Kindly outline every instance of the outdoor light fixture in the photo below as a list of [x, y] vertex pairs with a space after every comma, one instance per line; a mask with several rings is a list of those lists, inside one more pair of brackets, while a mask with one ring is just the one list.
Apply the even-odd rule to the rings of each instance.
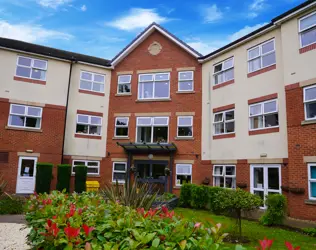
[[148, 157], [148, 159], [152, 160], [153, 158], [153, 154], [149, 154]]

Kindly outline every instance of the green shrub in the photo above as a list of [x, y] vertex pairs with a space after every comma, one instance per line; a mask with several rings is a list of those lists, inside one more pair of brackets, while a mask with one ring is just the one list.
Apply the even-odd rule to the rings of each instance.
[[75, 192], [80, 193], [86, 191], [86, 187], [87, 171], [87, 166], [81, 165], [82, 166], [78, 166], [74, 167], [75, 175]]
[[25, 199], [22, 197], [17, 197], [13, 196], [9, 197], [10, 196], [4, 196], [4, 197], [0, 199], [0, 213], [1, 215], [6, 214], [22, 214], [24, 209], [23, 210], [25, 203]]
[[271, 194], [266, 197], [265, 205], [266, 203], [267, 209], [264, 214], [260, 219], [260, 223], [267, 226], [272, 225], [281, 225], [283, 222], [283, 220], [286, 215], [286, 206], [287, 202], [285, 196], [280, 194]]
[[50, 188], [52, 177], [53, 164], [49, 163], [37, 163], [36, 176], [36, 187], [35, 189], [37, 193], [48, 193], [50, 192]]
[[211, 210], [211, 211], [215, 213], [219, 213], [220, 211], [219, 212], [216, 208], [216, 201], [215, 199], [217, 194], [223, 190], [223, 188], [219, 187], [208, 187], [208, 202], [206, 207]]
[[183, 184], [181, 187], [180, 193], [179, 204], [182, 207], [190, 207], [191, 205], [191, 194], [192, 184]]
[[57, 182], [56, 189], [60, 191], [66, 190], [66, 192], [69, 192], [70, 185], [71, 171], [71, 165], [67, 164], [59, 164], [61, 165], [57, 165]]
[[304, 227], [303, 232], [313, 237], [316, 237], [316, 228], [305, 228]]
[[191, 204], [192, 208], [197, 209], [205, 209], [208, 202], [208, 195], [209, 187], [208, 187], [204, 185], [191, 185]]

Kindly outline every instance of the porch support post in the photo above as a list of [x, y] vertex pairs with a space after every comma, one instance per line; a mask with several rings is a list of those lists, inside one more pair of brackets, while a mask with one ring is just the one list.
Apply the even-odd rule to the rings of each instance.
[[131, 171], [130, 171], [131, 169], [132, 155], [129, 151], [128, 153], [127, 168], [127, 185], [129, 188], [130, 184], [130, 179], [131, 175], [130, 177]]
[[169, 192], [172, 193], [173, 187], [173, 155], [174, 157], [173, 152], [171, 152], [170, 155], [170, 160], [169, 165], [170, 173], [169, 188]]

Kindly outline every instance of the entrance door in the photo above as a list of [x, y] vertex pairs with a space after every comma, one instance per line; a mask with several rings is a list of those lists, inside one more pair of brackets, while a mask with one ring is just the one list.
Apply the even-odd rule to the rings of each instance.
[[[264, 200], [265, 200], [266, 195], [276, 193], [281, 193], [281, 166], [279, 165], [270, 165], [264, 164], [266, 165], [251, 165], [250, 177], [251, 187], [251, 193], [255, 194], [259, 196]], [[262, 207], [264, 208], [265, 206], [263, 203]]]
[[35, 157], [20, 157], [19, 160], [18, 172], [16, 189], [16, 193], [27, 194], [35, 193], [34, 192], [35, 188], [35, 184], [36, 168], [37, 158]]

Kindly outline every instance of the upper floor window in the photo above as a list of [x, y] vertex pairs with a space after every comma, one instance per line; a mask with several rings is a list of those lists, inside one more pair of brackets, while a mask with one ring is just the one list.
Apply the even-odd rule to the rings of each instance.
[[236, 188], [236, 170], [235, 166], [221, 165], [214, 165], [213, 170], [213, 186], [215, 186], [227, 188]]
[[87, 166], [87, 175], [99, 175], [100, 173], [100, 162], [98, 161], [80, 160], [74, 160], [73, 163], [72, 170], [72, 174], [75, 174], [74, 167], [79, 166], [83, 166], [81, 165]]
[[193, 117], [191, 116], [179, 116], [178, 119], [178, 129], [177, 136], [180, 137], [192, 137], [193, 135]]
[[235, 79], [234, 78], [234, 59], [233, 57], [226, 60], [215, 65], [214, 66], [214, 83], [215, 85]]
[[118, 84], [117, 93], [122, 94], [127, 93], [131, 93], [131, 77], [133, 76], [129, 75], [119, 75], [118, 78]]
[[16, 75], [16, 76], [33, 79], [37, 80], [41, 80], [45, 81], [46, 80], [47, 62], [48, 61], [38, 59], [30, 58], [31, 57], [18, 56], [17, 60]]
[[315, 199], [316, 201], [316, 163], [310, 163], [312, 164], [308, 164], [308, 178], [309, 184], [308, 182], [309, 190], [309, 199]]
[[128, 135], [128, 128], [129, 118], [127, 117], [117, 117], [115, 120], [115, 137], [127, 137]]
[[80, 89], [85, 90], [104, 93], [105, 77], [104, 75], [93, 73], [89, 72], [81, 71], [80, 80]]
[[300, 35], [301, 47], [303, 47], [307, 46], [316, 42], [316, 12], [314, 12], [304, 17], [299, 20], [299, 31]]
[[136, 122], [137, 129], [136, 134], [137, 134], [136, 138], [136, 142], [141, 143], [155, 143], [162, 142], [160, 143], [168, 142], [168, 130], [169, 118], [167, 117], [137, 117], [137, 124]]
[[194, 83], [193, 78], [194, 74], [193, 71], [183, 71], [178, 73], [178, 91], [184, 92], [189, 91], [193, 91], [194, 89]]
[[276, 40], [272, 39], [248, 50], [248, 73], [250, 73], [261, 69], [275, 64], [276, 62], [275, 45], [275, 41]]
[[316, 119], [316, 85], [315, 85], [313, 86], [312, 86], [304, 88], [304, 97], [305, 115], [305, 119], [308, 120]]
[[277, 100], [270, 100], [268, 101], [267, 101], [250, 105], [249, 108], [250, 130], [262, 129], [264, 128], [279, 127], [278, 108]]
[[228, 111], [219, 112], [214, 114], [214, 123], [213, 121], [214, 127], [214, 133], [215, 135], [224, 134], [234, 133], [235, 131], [234, 111], [235, 110], [226, 110]]
[[191, 183], [192, 179], [192, 165], [190, 164], [176, 164], [176, 184], [177, 186], [181, 186], [183, 184], [187, 183]]
[[113, 165], [112, 177], [112, 181], [115, 182], [117, 181], [119, 183], [125, 183], [126, 175], [126, 171], [127, 163], [125, 162], [114, 162]]
[[76, 133], [92, 135], [101, 135], [102, 121], [102, 117], [94, 116], [89, 115], [77, 114], [77, 118]]
[[170, 97], [170, 74], [168, 73], [158, 73], [156, 74], [140, 74], [139, 76], [138, 93], [138, 99], [142, 100], [143, 99], [165, 99]]
[[27, 106], [23, 105], [11, 104], [10, 107], [10, 113], [9, 117], [8, 126], [11, 126], [25, 128], [33, 128], [40, 129], [41, 125], [42, 113], [42, 108], [40, 107]]

